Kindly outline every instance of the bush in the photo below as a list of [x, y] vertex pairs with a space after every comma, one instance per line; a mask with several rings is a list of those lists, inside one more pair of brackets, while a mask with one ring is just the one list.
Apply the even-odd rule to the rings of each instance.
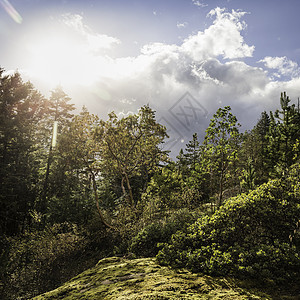
[[28, 232], [18, 237], [12, 237], [7, 239], [7, 245], [6, 249], [7, 253], [6, 262], [6, 277], [4, 282], [5, 298], [10, 299], [28, 299], [38, 294], [54, 288], [75, 275], [79, 271], [78, 260], [85, 250], [87, 242], [83, 234], [80, 233], [75, 225], [67, 223], [56, 224], [42, 231]]
[[[188, 228], [187, 233], [179, 232], [173, 235], [169, 243], [165, 243], [163, 248], [157, 256], [159, 262], [176, 267], [185, 267], [197, 272], [202, 272], [213, 275], [222, 275], [249, 276], [261, 278], [270, 278], [274, 280], [288, 280], [299, 277], [300, 261], [298, 224], [300, 217], [299, 177], [294, 175], [283, 179], [270, 181], [252, 192], [230, 199], [217, 211], [211, 217], [207, 216], [198, 220]], [[299, 171], [299, 165], [295, 165], [289, 174], [295, 174], [295, 169]]]
[[157, 221], [150, 224], [142, 229], [136, 236], [132, 238], [129, 250], [135, 254], [140, 257], [151, 257], [155, 256], [158, 252], [159, 248], [159, 243], [168, 242], [174, 233], [179, 230], [186, 230], [189, 225], [196, 220], [195, 214], [191, 213], [186, 209], [182, 209], [164, 220]]

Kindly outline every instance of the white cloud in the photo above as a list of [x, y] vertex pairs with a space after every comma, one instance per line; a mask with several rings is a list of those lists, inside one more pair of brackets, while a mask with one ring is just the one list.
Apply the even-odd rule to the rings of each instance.
[[200, 61], [205, 58], [212, 57], [223, 56], [223, 58], [231, 59], [247, 57], [253, 56], [254, 46], [250, 46], [245, 43], [241, 31], [246, 29], [246, 24], [239, 19], [244, 16], [245, 12], [235, 11], [234, 10], [230, 13], [225, 11], [225, 9], [216, 8], [216, 9], [210, 11], [208, 16], [215, 17], [215, 19], [210, 27], [203, 32], [199, 31], [198, 34], [191, 36], [184, 41], [183, 48], [188, 54], [192, 56], [194, 60]]
[[[262, 99], [256, 95], [262, 93], [269, 81], [263, 69], [259, 68], [254, 68], [241, 61], [234, 60], [253, 55], [254, 47], [247, 45], [240, 32], [246, 29], [246, 25], [240, 20], [245, 13], [233, 11], [230, 13], [218, 8], [210, 12], [209, 17], [215, 18], [213, 24], [203, 32], [199, 32], [189, 37], [180, 45], [160, 43], [148, 44], [142, 47], [140, 55], [135, 57], [113, 60], [114, 68], [113, 74], [122, 69], [129, 70], [123, 77], [116, 78], [112, 76], [107, 81], [106, 90], [110, 97], [111, 108], [120, 111], [136, 111], [142, 104], [149, 103], [157, 111], [159, 116], [172, 119], [169, 110], [182, 95], [188, 91], [198, 99], [211, 115], [215, 112], [221, 104], [236, 106], [242, 115], [250, 114], [254, 109], [257, 114], [261, 107], [256, 104]], [[201, 130], [203, 135], [208, 119], [197, 120], [197, 124], [191, 125], [190, 132], [183, 132], [182, 136]], [[119, 100], [136, 98], [134, 104]], [[247, 123], [251, 122], [251, 118], [245, 117]], [[221, 59], [231, 59], [226, 62], [221, 62]], [[252, 97], [256, 100], [248, 102]], [[252, 106], [252, 111], [247, 109]]]
[[[266, 89], [270, 87], [270, 80], [263, 69], [250, 66], [239, 60], [245, 57], [253, 56], [254, 46], [249, 46], [245, 41], [241, 33], [246, 29], [246, 24], [241, 20], [246, 12], [234, 11], [228, 12], [224, 9], [217, 8], [209, 12], [208, 17], [213, 18], [213, 24], [206, 29], [190, 36], [180, 45], [160, 43], [147, 44], [142, 47], [139, 55], [134, 57], [126, 57], [115, 59], [108, 57], [100, 57], [93, 59], [94, 69], [106, 69], [95, 78], [95, 83], [98, 87], [94, 95], [100, 107], [94, 109], [98, 111], [107, 111], [100, 108], [101, 103], [108, 104], [105, 99], [109, 99], [110, 110], [127, 111], [125, 110], [135, 111], [143, 104], [150, 103], [160, 115], [167, 115], [170, 108], [187, 90], [201, 100], [203, 105], [211, 115], [217, 110], [221, 103], [225, 105], [232, 105], [245, 119], [246, 124], [253, 123], [253, 118], [249, 117], [254, 112], [258, 114], [265, 108], [262, 95], [267, 95]], [[84, 27], [82, 18], [75, 23], [74, 29]], [[123, 99], [135, 99], [136, 101], [130, 103]], [[222, 58], [229, 61], [221, 62]]]
[[[298, 68], [297, 64], [290, 61], [285, 57], [281, 58], [275, 58], [267, 57], [262, 60], [264, 68], [254, 67], [247, 64], [242, 58], [253, 56], [254, 46], [247, 44], [242, 35], [243, 31], [247, 29], [246, 23], [242, 21], [245, 12], [233, 10], [229, 12], [224, 9], [217, 8], [209, 12], [208, 17], [213, 18], [213, 23], [206, 29], [188, 37], [180, 44], [153, 43], [142, 46], [138, 56], [113, 58], [109, 54], [103, 55], [96, 52], [91, 53], [89, 65], [94, 70], [93, 77], [93, 83], [80, 92], [78, 86], [74, 89], [70, 89], [70, 96], [77, 99], [79, 108], [84, 103], [92, 113], [99, 113], [104, 119], [109, 111], [113, 110], [124, 115], [128, 112], [135, 112], [143, 105], [149, 103], [151, 107], [157, 111], [157, 119], [162, 118], [167, 121], [167, 126], [173, 126], [173, 137], [179, 141], [175, 149], [175, 153], [181, 147], [180, 140], [190, 140], [194, 132], [198, 132], [199, 136], [203, 137], [206, 128], [211, 117], [220, 106], [230, 105], [244, 128], [251, 128], [256, 122], [263, 110], [269, 111], [278, 108], [280, 92], [287, 91], [291, 98], [299, 95], [300, 78], [295, 77], [285, 82], [273, 81], [266, 71], [265, 67], [274, 69], [282, 74], [294, 74]], [[172, 108], [187, 91], [208, 111], [207, 119], [204, 115], [190, 123], [188, 130], [182, 126], [175, 114], [171, 114]], [[68, 19], [66, 24], [85, 37], [91, 35], [97, 38], [98, 34], [91, 31], [83, 22], [82, 16], [76, 16]], [[120, 40], [108, 37], [106, 44], [109, 48]], [[87, 45], [92, 43], [86, 39]], [[105, 46], [94, 46], [100, 48]]]
[[207, 4], [206, 4], [198, 0], [192, 0], [193, 4], [199, 7], [203, 7], [201, 8], [206, 7], [209, 5]]
[[288, 59], [286, 56], [280, 57], [274, 57], [268, 56], [258, 62], [264, 63], [265, 67], [272, 69], [277, 70], [277, 73], [275, 73], [275, 76], [280, 77], [281, 75], [286, 76], [290, 76], [292, 77], [299, 76], [299, 67], [297, 63], [293, 61]]
[[63, 15], [63, 23], [69, 27], [73, 29], [84, 37], [86, 40], [90, 50], [93, 51], [97, 51], [103, 49], [107, 49], [111, 48], [114, 44], [120, 44], [120, 40], [114, 37], [111, 37], [104, 34], [98, 34], [92, 31], [91, 28], [83, 23], [83, 18], [81, 15], [75, 14], [76, 15], [70, 14], [67, 14]]
[[[211, 117], [220, 106], [230, 105], [240, 122], [244, 125], [243, 129], [252, 127], [257, 121], [263, 110], [269, 111], [278, 107], [280, 92], [287, 89], [291, 84], [295, 89], [297, 84], [289, 82], [284, 83], [274, 82], [263, 68], [253, 67], [240, 60], [246, 57], [253, 56], [254, 46], [247, 44], [242, 35], [243, 31], [247, 28], [246, 23], [241, 20], [246, 12], [234, 11], [228, 12], [224, 9], [216, 8], [209, 13], [208, 17], [213, 18], [213, 24], [206, 29], [188, 37], [180, 45], [160, 43], [148, 44], [142, 47], [139, 56], [114, 60], [115, 71], [123, 69], [130, 70], [124, 76], [117, 79], [112, 76], [106, 83], [105, 88], [111, 99], [109, 103], [111, 109], [122, 112], [135, 111], [141, 106], [147, 103], [157, 111], [158, 119], [162, 118], [167, 121], [166, 126], [173, 126], [181, 134], [175, 147], [175, 152], [179, 150], [181, 138], [188, 141], [194, 132], [198, 132], [199, 136], [202, 137]], [[190, 123], [188, 130], [182, 127], [178, 120], [170, 112], [172, 108], [180, 98], [188, 90], [195, 98], [208, 112], [208, 116]], [[121, 99], [136, 99], [134, 102], [125, 101]], [[97, 103], [102, 103], [100, 95]], [[119, 64], [123, 62], [123, 67]]]
[[188, 23], [186, 22], [182, 22], [184, 23], [177, 22], [177, 28], [179, 28], [179, 29], [187, 27]]
[[158, 42], [156, 43], [148, 44], [142, 47], [141, 49], [141, 53], [149, 56], [158, 54], [159, 56], [163, 51], [163, 53], [167, 53], [170, 54], [178, 51], [179, 49], [179, 47], [178, 46], [174, 44], [170, 45], [162, 43], [158, 43]]

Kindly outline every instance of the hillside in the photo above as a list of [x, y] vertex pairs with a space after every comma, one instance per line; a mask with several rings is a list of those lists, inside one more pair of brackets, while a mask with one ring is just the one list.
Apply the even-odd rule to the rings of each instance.
[[208, 276], [200, 276], [185, 270], [175, 271], [167, 267], [163, 267], [157, 264], [154, 258], [149, 258], [135, 259], [131, 260], [117, 257], [111, 257], [100, 260], [94, 268], [88, 269], [60, 287], [54, 290], [34, 298], [35, 300], [50, 299], [297, 299], [297, 297], [289, 296], [280, 296], [273, 291], [277, 297], [261, 291], [258, 289], [246, 287], [246, 284], [232, 279], [224, 278], [215, 278]]

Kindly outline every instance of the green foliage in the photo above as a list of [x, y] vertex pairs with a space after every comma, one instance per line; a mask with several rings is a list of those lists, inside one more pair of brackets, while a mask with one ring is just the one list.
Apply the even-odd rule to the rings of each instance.
[[190, 168], [190, 169], [194, 170], [196, 166], [196, 162], [197, 164], [199, 162], [200, 154], [199, 155], [200, 149], [200, 142], [199, 144], [197, 133], [195, 133], [193, 134], [193, 138], [188, 144], [187, 142], [184, 156], [185, 160], [185, 165], [189, 166]]
[[[148, 106], [143, 106], [137, 114], [120, 118], [113, 112], [105, 122], [85, 109], [75, 117], [70, 113], [75, 107], [60, 87], [52, 91], [50, 99], [46, 99], [36, 91], [31, 83], [24, 83], [19, 74], [4, 75], [4, 70], [0, 68], [0, 235], [1, 281], [5, 283], [7, 293], [13, 298], [28, 297], [52, 287], [79, 270], [76, 262], [89, 246], [98, 251], [125, 253], [129, 250], [140, 256], [156, 255], [159, 248], [158, 243], [165, 243], [158, 257], [161, 262], [176, 266], [186, 266], [190, 269], [218, 275], [222, 274], [245, 275], [288, 279], [298, 275], [300, 238], [299, 195], [299, 165], [289, 168], [300, 156], [299, 140], [300, 112], [284, 92], [280, 99], [281, 109], [268, 115], [265, 111], [252, 131], [243, 134], [242, 146], [239, 125], [229, 106], [217, 110], [207, 128], [204, 143], [200, 145], [196, 134], [179, 154], [177, 163], [169, 162], [167, 151], [162, 151], [160, 147], [167, 135], [166, 128], [155, 121], [155, 112]], [[195, 221], [196, 210], [205, 210], [205, 202], [217, 200], [220, 206], [229, 195], [235, 195], [242, 190], [252, 192], [228, 200], [214, 215], [201, 218], [187, 229], [187, 225]], [[52, 130], [58, 125], [57, 144], [52, 143]], [[85, 230], [79, 231], [78, 226], [84, 226]], [[267, 183], [270, 177], [276, 179]]]
[[179, 208], [184, 204], [180, 200], [180, 196], [185, 184], [181, 174], [171, 165], [168, 166], [163, 168], [162, 167], [161, 171], [156, 172], [149, 182], [146, 192], [142, 198], [143, 202], [151, 202], [156, 204], [157, 208], [161, 209], [174, 208]]
[[226, 189], [233, 188], [238, 184], [237, 167], [237, 161], [238, 157], [237, 154], [240, 146], [241, 138], [239, 131], [240, 124], [237, 122], [237, 118], [231, 113], [231, 106], [226, 106], [226, 107], [218, 109], [211, 120], [209, 126], [206, 131], [205, 139], [203, 145], [203, 159], [211, 175], [210, 182], [211, 195], [218, 194], [218, 200], [217, 204], [221, 205], [223, 201], [223, 194]]
[[9, 245], [7, 263], [4, 290], [6, 297], [10, 299], [16, 299], [21, 296], [27, 299], [44, 291], [53, 288], [57, 285], [75, 275], [78, 271], [82, 270], [76, 261], [84, 253], [87, 246], [87, 240], [84, 235], [80, 233], [76, 225], [66, 223], [61, 224], [56, 224], [42, 231], [25, 232], [22, 236], [8, 239]]
[[40, 144], [37, 132], [40, 132], [41, 121], [45, 114], [46, 100], [34, 88], [31, 83], [24, 83], [18, 73], [11, 75], [4, 76], [4, 70], [0, 68], [0, 192], [0, 235], [6, 234], [10, 235], [17, 234], [23, 231], [28, 225], [30, 217], [28, 211], [34, 207], [36, 198], [39, 192], [38, 186], [40, 167], [41, 169]]
[[280, 98], [281, 110], [276, 110], [273, 118], [272, 115], [270, 129], [268, 137], [269, 137], [269, 143], [268, 148], [269, 156], [272, 161], [274, 167], [271, 174], [273, 177], [277, 177], [281, 175], [283, 171], [284, 171], [295, 162], [295, 157], [299, 156], [299, 144], [297, 148], [297, 146], [300, 136], [299, 128], [300, 126], [300, 115], [299, 106], [297, 109], [294, 104], [290, 105], [291, 100], [285, 93], [282, 93]]
[[[143, 228], [138, 234], [138, 235], [133, 238], [130, 246], [129, 250], [135, 254], [141, 257], [153, 257], [157, 254], [158, 250], [158, 248], [157, 244], [160, 242], [167, 242], [168, 238], [166, 239], [164, 235], [165, 235], [164, 225], [159, 222], [155, 223], [153, 223]], [[173, 231], [171, 235], [174, 233]]]
[[[43, 141], [44, 139], [44, 148], [49, 149], [46, 159], [45, 166], [46, 167], [44, 176], [43, 181], [43, 187], [36, 205], [37, 209], [43, 214], [45, 218], [48, 211], [49, 197], [54, 196], [53, 190], [49, 192], [49, 185], [52, 183], [52, 186], [55, 185], [54, 190], [63, 185], [58, 185], [53, 184], [55, 181], [57, 173], [52, 177], [52, 170], [51, 166], [53, 163], [57, 163], [58, 158], [55, 152], [57, 138], [59, 141], [61, 132], [65, 130], [68, 126], [72, 117], [71, 111], [74, 110], [74, 104], [67, 103], [71, 100], [64, 92], [60, 86], [51, 92], [50, 100], [47, 101], [47, 114], [43, 121], [44, 127], [42, 131], [44, 134]], [[64, 174], [64, 165], [60, 165], [56, 164], [56, 166], [61, 166], [63, 170], [60, 169], [60, 174]]]
[[164, 243], [169, 241], [171, 237], [176, 231], [180, 230], [184, 231], [188, 226], [196, 220], [196, 214], [191, 212], [186, 209], [182, 209], [174, 213], [170, 216], [163, 220], [157, 221], [146, 226], [132, 239], [130, 245], [129, 250], [135, 254], [140, 257], [151, 257], [155, 256], [158, 252], [159, 248], [159, 243]]
[[259, 185], [268, 181], [270, 172], [274, 166], [274, 163], [270, 159], [269, 151], [268, 150], [270, 125], [270, 116], [265, 112], [263, 112], [260, 117], [257, 123], [251, 131], [243, 133], [243, 141], [241, 149], [239, 156], [241, 161], [243, 177], [242, 180], [244, 180], [242, 188], [243, 191], [247, 191], [251, 189], [255, 186], [259, 186]]
[[142, 196], [141, 205], [144, 205], [144, 212], [150, 209], [149, 214], [160, 211], [171, 209], [179, 209], [184, 207], [190, 209], [197, 208], [205, 202], [208, 192], [206, 186], [207, 174], [206, 170], [202, 168], [202, 165], [196, 163], [194, 170], [189, 170], [190, 173], [182, 174], [174, 164], [171, 163], [156, 172], [151, 179], [147, 187], [146, 191]]
[[264, 184], [252, 192], [228, 200], [214, 215], [197, 220], [189, 229], [187, 234], [180, 232], [173, 235], [170, 243], [165, 245], [156, 258], [162, 263], [177, 267], [187, 267], [195, 271], [216, 275], [231, 274], [237, 276], [248, 276], [264, 278], [270, 278], [276, 281], [285, 280], [292, 280], [299, 277], [300, 258], [299, 253], [299, 235], [298, 222], [300, 218], [299, 185], [299, 164], [295, 164], [290, 174], [298, 174], [282, 179], [274, 180]]
[[106, 122], [100, 121], [95, 134], [95, 139], [101, 143], [101, 159], [102, 175], [109, 178], [116, 178], [116, 174], [121, 179], [120, 184], [124, 199], [126, 199], [129, 205], [135, 207], [141, 194], [144, 191], [151, 176], [155, 171], [159, 163], [167, 161], [168, 159], [166, 152], [161, 150], [159, 147], [167, 136], [165, 127], [159, 124], [155, 119], [155, 112], [147, 105], [142, 107], [137, 114], [124, 117], [119, 119], [114, 112], [109, 114], [109, 118]]
[[99, 150], [99, 145], [93, 139], [93, 133], [98, 121], [98, 117], [90, 114], [84, 109], [79, 115], [74, 116], [72, 120], [68, 122], [68, 126], [62, 131], [58, 141], [57, 149], [54, 152], [55, 158], [52, 164], [48, 191], [49, 199], [48, 222], [61, 222], [65, 220], [79, 224], [86, 223], [95, 210], [95, 201], [91, 187], [90, 170], [95, 163], [95, 158]]
[[255, 180], [257, 176], [255, 170], [254, 164], [252, 160], [252, 159], [249, 158], [247, 161], [245, 168], [242, 170], [241, 181], [241, 185], [242, 189], [248, 191], [254, 189], [255, 185]]

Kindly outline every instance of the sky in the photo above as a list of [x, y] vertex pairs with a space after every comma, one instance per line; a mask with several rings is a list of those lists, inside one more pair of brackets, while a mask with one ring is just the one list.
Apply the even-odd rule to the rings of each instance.
[[50, 91], [60, 85], [71, 98], [79, 111], [84, 105], [91, 112], [105, 119], [110, 111], [115, 111], [120, 117], [137, 112], [140, 107], [147, 104], [156, 111], [156, 119], [167, 128], [170, 137], [163, 147], [176, 155], [196, 132], [202, 141], [210, 119], [218, 108], [229, 105], [241, 124], [241, 131], [250, 129], [256, 124], [262, 111], [273, 111], [279, 108], [280, 93], [286, 91], [294, 104], [300, 96], [300, 51], [299, 22], [300, 0], [294, 0], [156, 0], [152, 1], [140, 0], [62, 0], [0, 0], [0, 66], [8, 72], [18, 71], [25, 81], [29, 80], [45, 97], [49, 97]]

